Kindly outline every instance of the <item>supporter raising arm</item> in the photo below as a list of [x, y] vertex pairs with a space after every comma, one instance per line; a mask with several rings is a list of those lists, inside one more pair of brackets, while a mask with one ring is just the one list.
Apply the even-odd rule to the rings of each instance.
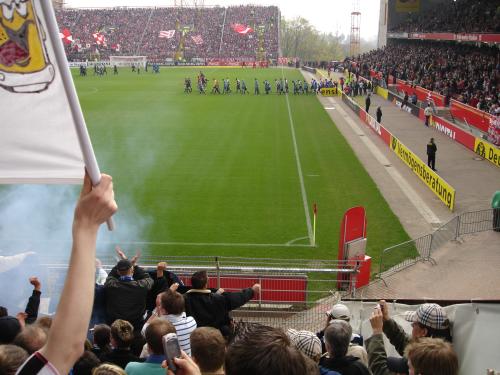
[[93, 188], [88, 174], [86, 174], [80, 196], [75, 211], [72, 230], [73, 242], [71, 256], [67, 276], [64, 287], [47, 342], [41, 349], [28, 359], [17, 374], [68, 374], [73, 365], [83, 353], [93, 301], [95, 277], [95, 256], [97, 232], [101, 224], [111, 217], [117, 211], [117, 205], [114, 199], [113, 185], [111, 176], [101, 174], [101, 182]]

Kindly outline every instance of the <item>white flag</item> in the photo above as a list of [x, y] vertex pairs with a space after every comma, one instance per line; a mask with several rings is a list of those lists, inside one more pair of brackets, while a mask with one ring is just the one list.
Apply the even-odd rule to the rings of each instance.
[[[68, 81], [68, 73], [67, 62], [56, 56], [55, 47], [61, 50], [62, 46], [51, 7], [51, 2], [28, 0], [14, 3], [6, 0], [0, 0], [0, 169], [0, 183], [80, 183], [83, 177], [84, 161], [77, 134], [74, 109], [75, 95], [70, 93], [63, 83]], [[48, 30], [49, 22], [53, 30], [55, 24], [55, 35]], [[77, 100], [77, 110], [81, 111]], [[64, 63], [59, 66], [58, 59]], [[62, 74], [66, 74], [63, 81]]]
[[174, 37], [175, 33], [175, 30], [171, 30], [163, 31], [164, 30], [160, 31], [158, 37], [161, 38], [165, 38], [169, 39]]

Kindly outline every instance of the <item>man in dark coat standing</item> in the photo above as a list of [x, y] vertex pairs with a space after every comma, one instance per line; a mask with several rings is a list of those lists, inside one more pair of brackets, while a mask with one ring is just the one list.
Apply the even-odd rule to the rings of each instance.
[[437, 150], [437, 147], [435, 143], [434, 142], [434, 138], [431, 138], [429, 143], [427, 145], [428, 166], [434, 171], [436, 171], [435, 166], [435, 158]]
[[376, 114], [377, 122], [380, 123], [381, 123], [382, 113], [380, 105], [377, 109]]
[[368, 114], [369, 111], [369, 109], [371, 102], [370, 93], [369, 95], [369, 92], [365, 100], [365, 110]]

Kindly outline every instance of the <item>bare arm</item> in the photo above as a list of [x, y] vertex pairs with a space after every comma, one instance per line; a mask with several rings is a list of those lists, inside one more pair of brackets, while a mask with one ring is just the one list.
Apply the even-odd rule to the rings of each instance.
[[107, 175], [102, 175], [100, 183], [93, 189], [89, 178], [86, 174], [80, 198], [75, 211], [73, 226], [73, 246], [67, 276], [54, 321], [46, 344], [40, 351], [43, 356], [56, 367], [60, 374], [67, 374], [73, 365], [83, 352], [84, 345], [91, 313], [94, 293], [95, 255], [97, 233], [100, 225], [113, 215], [117, 208], [114, 198], [112, 179]]

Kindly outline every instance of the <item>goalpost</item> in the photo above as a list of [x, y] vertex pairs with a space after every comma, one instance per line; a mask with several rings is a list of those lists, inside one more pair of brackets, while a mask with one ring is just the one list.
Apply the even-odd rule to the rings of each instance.
[[147, 56], [110, 56], [110, 65], [112, 66], [116, 65], [118, 67], [130, 67], [133, 65], [138, 66], [144, 68], [146, 64], [147, 58]]

